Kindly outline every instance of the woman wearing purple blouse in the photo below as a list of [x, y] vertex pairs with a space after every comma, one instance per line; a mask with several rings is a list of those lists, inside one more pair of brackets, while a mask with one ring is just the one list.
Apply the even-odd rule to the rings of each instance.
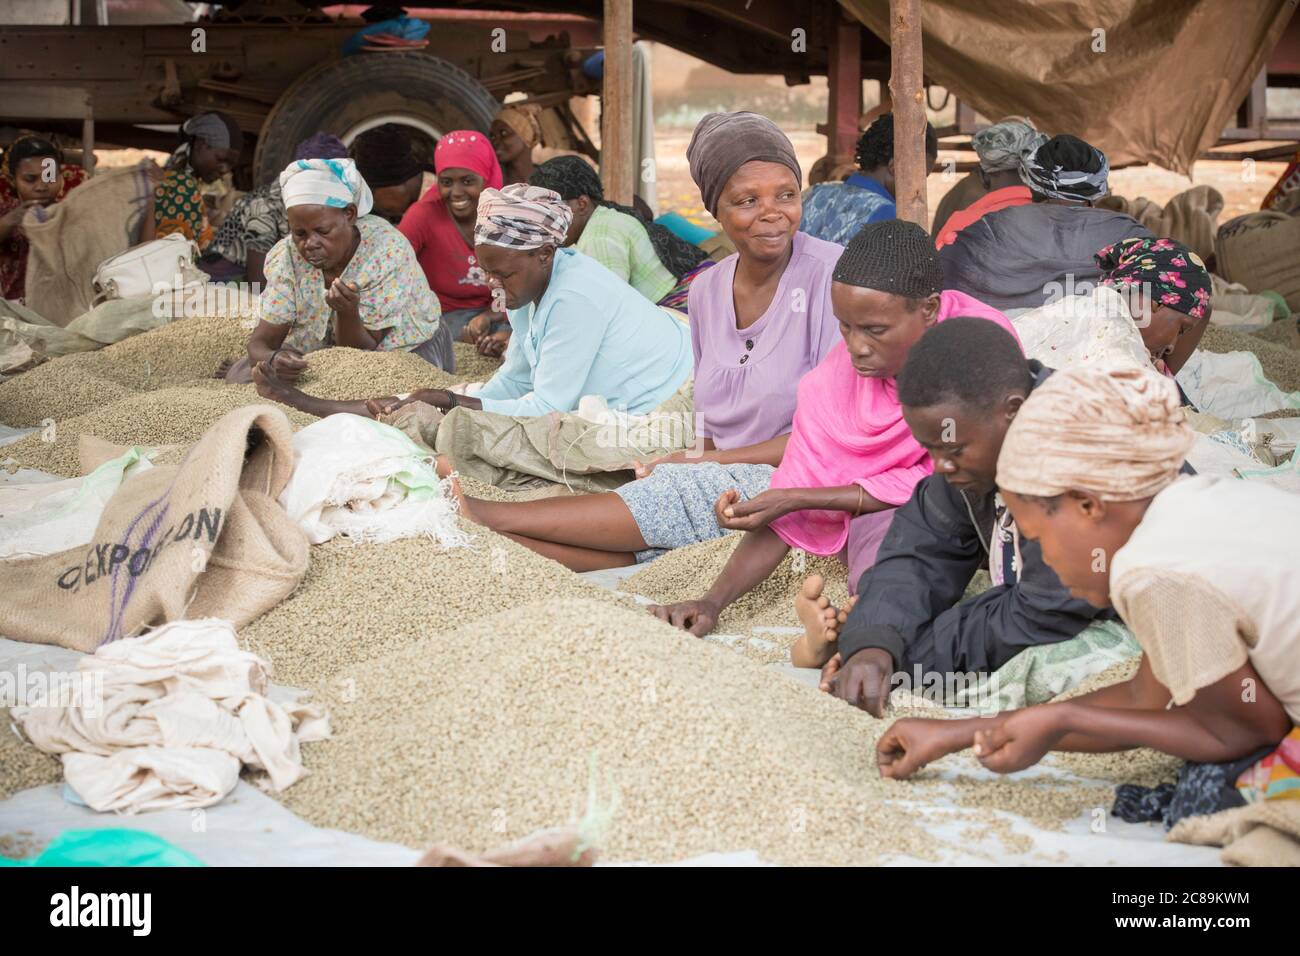
[[801, 172], [790, 140], [770, 121], [752, 112], [708, 114], [697, 126], [687, 152], [692, 176], [706, 205], [738, 251], [696, 279], [689, 292], [695, 382], [696, 430], [704, 449], [679, 452], [640, 467], [637, 479], [614, 492], [522, 502], [495, 502], [461, 497], [463, 514], [577, 571], [625, 566], [663, 551], [723, 535], [713, 508], [720, 495], [735, 488], [747, 499], [767, 489], [789, 439], [799, 379], [825, 357], [840, 335], [830, 300], [831, 277], [842, 247], [799, 232]]

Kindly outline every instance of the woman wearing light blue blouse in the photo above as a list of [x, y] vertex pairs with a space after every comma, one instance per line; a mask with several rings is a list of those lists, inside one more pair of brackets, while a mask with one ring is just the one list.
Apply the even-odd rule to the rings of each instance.
[[[495, 293], [507, 309], [513, 333], [501, 369], [471, 398], [440, 389], [417, 390], [401, 403], [421, 401], [445, 410], [460, 405], [516, 418], [575, 411], [582, 396], [601, 396], [611, 409], [646, 414], [675, 394], [692, 373], [693, 355], [688, 327], [668, 311], [653, 304], [598, 262], [572, 249], [562, 249], [572, 213], [556, 192], [516, 183], [502, 190], [486, 189], [480, 194], [475, 233], [475, 254]], [[259, 382], [267, 396], [315, 415], [348, 412], [373, 415], [398, 406], [395, 398], [339, 402], [311, 398], [281, 382]]]

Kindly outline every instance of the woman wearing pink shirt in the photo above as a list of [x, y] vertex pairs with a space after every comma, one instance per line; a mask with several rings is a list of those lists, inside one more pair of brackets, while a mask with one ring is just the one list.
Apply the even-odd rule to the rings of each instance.
[[1004, 315], [961, 293], [941, 290], [942, 275], [931, 240], [919, 226], [897, 220], [868, 224], [850, 241], [834, 270], [830, 296], [843, 339], [799, 384], [792, 431], [768, 490], [744, 500], [736, 489], [725, 492], [714, 505], [718, 526], [747, 533], [706, 595], [699, 599], [650, 609], [660, 618], [700, 636], [711, 632], [724, 608], [766, 579], [793, 546], [821, 556], [838, 555], [848, 564], [850, 589], [873, 560], [895, 509], [910, 497], [916, 483], [931, 472], [930, 459], [903, 421], [894, 380], [912, 346], [932, 325], [958, 315], [989, 319], [1016, 335]]

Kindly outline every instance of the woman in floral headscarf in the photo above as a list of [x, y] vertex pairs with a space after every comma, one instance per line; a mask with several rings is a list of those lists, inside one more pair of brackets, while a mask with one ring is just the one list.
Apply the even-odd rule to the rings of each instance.
[[1097, 284], [1011, 319], [1029, 356], [1056, 370], [1092, 364], [1149, 366], [1170, 374], [1180, 370], [1201, 338], [1211, 313], [1211, 279], [1202, 262], [1190, 249], [1171, 239], [1128, 238], [1099, 250], [1094, 259], [1103, 272]]
[[1128, 293], [1131, 312], [1153, 361], [1174, 373], [1179, 371], [1199, 342], [1210, 319], [1212, 286], [1209, 274], [1200, 258], [1185, 246], [1169, 238], [1150, 239], [1130, 238], [1100, 250], [1095, 257], [1105, 272], [1100, 285]]

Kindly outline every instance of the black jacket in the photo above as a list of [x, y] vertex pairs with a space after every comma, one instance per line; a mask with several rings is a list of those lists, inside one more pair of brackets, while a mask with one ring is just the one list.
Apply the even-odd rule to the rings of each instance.
[[[920, 481], [910, 499], [898, 508], [872, 567], [863, 572], [858, 585], [858, 600], [842, 630], [838, 646], [845, 661], [863, 648], [883, 648], [891, 653], [896, 670], [947, 673], [992, 672], [1027, 647], [1058, 642], [1076, 636], [1096, 618], [1114, 619], [1115, 613], [1072, 597], [1043, 558], [1038, 543], [1020, 538], [1021, 565], [1014, 584], [994, 587], [968, 600], [960, 600], [976, 571], [988, 563], [987, 541], [992, 533], [996, 492], [980, 496], [954, 489], [937, 473]], [[1052, 372], [1035, 361], [1031, 363], [1036, 388]]]

